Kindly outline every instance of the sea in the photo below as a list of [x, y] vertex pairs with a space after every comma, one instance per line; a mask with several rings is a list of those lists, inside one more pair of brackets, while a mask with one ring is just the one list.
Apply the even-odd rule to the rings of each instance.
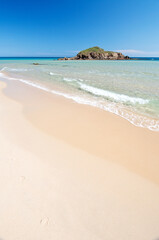
[[[7, 79], [11, 81], [19, 81], [32, 86], [33, 87], [64, 97], [80, 104], [86, 104], [117, 115], [125, 119], [137, 127], [142, 127], [154, 131], [159, 131], [159, 58], [135, 58], [131, 60], [120, 60], [116, 61], [110, 60], [78, 61], [74, 60], [68, 61], [59, 61], [58, 58], [53, 57], [29, 58], [18, 57], [13, 58], [0, 58], [0, 78], [4, 80]], [[32, 63], [37, 63], [40, 65], [35, 65]]]

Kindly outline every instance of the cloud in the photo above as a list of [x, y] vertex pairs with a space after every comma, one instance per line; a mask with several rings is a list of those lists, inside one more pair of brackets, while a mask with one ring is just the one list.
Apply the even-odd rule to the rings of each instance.
[[153, 57], [159, 57], [159, 52], [154, 52], [156, 51], [152, 52], [154, 51], [151, 52], [139, 50], [131, 49], [123, 49], [119, 50], [115, 50], [115, 51], [123, 53], [124, 55], [128, 55], [136, 57], [134, 56], [139, 56], [143, 57], [141, 56], [147, 57], [145, 56], [150, 57], [148, 56]]

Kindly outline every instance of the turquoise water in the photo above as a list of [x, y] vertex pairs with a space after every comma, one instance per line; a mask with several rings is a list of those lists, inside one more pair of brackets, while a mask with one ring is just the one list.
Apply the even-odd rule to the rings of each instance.
[[[25, 83], [49, 92], [63, 96], [79, 103], [91, 105], [116, 114], [126, 119], [136, 126], [144, 127], [153, 130], [159, 131], [159, 61], [146, 60], [134, 61], [136, 60], [124, 61], [57, 61], [57, 58], [30, 58], [26, 59], [22, 58], [19, 59], [15, 58], [13, 59], [0, 59], [0, 77], [4, 79], [9, 79], [12, 81], [21, 81]], [[32, 62], [37, 62], [41, 65], [33, 65]]]

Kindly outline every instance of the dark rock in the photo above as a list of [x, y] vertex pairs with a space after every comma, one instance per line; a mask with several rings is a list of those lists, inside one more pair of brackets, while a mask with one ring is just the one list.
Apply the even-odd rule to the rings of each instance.
[[33, 63], [33, 65], [41, 65], [38, 63]]
[[123, 59], [127, 60], [132, 59], [128, 56], [124, 56], [126, 57]]

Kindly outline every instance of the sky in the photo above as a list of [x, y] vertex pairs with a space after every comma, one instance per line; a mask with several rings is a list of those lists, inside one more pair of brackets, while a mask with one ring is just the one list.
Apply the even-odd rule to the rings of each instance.
[[109, 50], [119, 51], [130, 56], [159, 56], [159, 0], [44, 0], [0, 0], [0, 56], [51, 56], [72, 56], [76, 55], [78, 51], [91, 47], [96, 46]]

